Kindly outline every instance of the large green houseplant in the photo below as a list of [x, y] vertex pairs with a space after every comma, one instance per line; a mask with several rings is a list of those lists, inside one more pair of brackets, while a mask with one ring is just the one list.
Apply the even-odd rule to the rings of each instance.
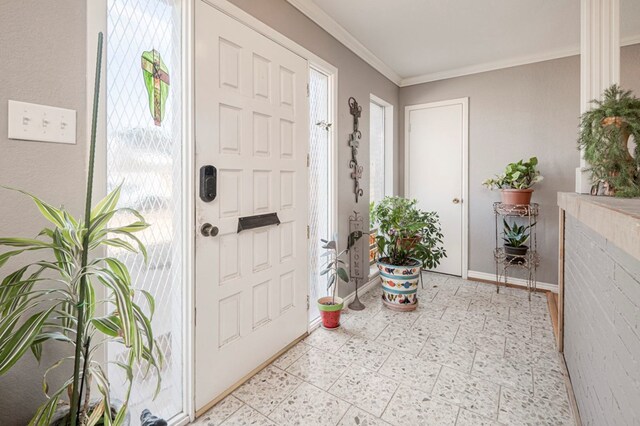
[[[29, 425], [122, 425], [128, 422], [127, 404], [135, 369], [141, 363], [147, 371], [156, 370], [159, 390], [162, 354], [154, 339], [151, 323], [155, 299], [147, 292], [134, 289], [127, 267], [118, 259], [104, 256], [105, 248], [114, 247], [146, 255], [145, 247], [135, 235], [149, 226], [139, 213], [131, 209], [117, 208], [120, 192], [119, 186], [92, 208], [92, 199], [98, 100], [102, 46], [102, 33], [99, 39], [92, 129], [84, 220], [77, 218], [63, 208], [57, 208], [33, 195], [20, 191], [31, 198], [48, 224], [33, 238], [0, 238], [0, 247], [9, 248], [0, 254], [0, 269], [10, 260], [16, 263], [27, 253], [38, 254], [40, 259], [21, 264], [0, 281], [0, 375], [5, 374], [30, 350], [39, 362], [45, 345], [55, 342], [69, 347], [75, 355], [63, 357], [48, 367], [43, 379], [43, 389], [47, 399], [34, 415]], [[111, 400], [110, 385], [102, 364], [93, 358], [97, 350], [112, 341], [126, 346], [126, 357], [115, 364], [124, 369], [128, 379], [124, 389], [125, 400], [117, 404]], [[63, 367], [73, 367], [73, 374], [57, 389], [50, 388], [47, 377], [51, 371]], [[110, 226], [110, 220], [118, 215], [127, 215], [131, 221], [126, 226]], [[92, 400], [90, 391], [93, 385], [98, 390], [100, 398]]]
[[533, 191], [533, 186], [537, 183], [543, 180], [543, 177], [537, 169], [538, 161], [537, 157], [532, 157], [527, 161], [521, 160], [507, 165], [503, 173], [494, 177], [484, 181], [483, 185], [491, 189], [500, 189], [501, 193], [501, 199], [504, 204], [517, 205], [529, 204]]
[[[579, 147], [584, 150], [584, 159], [589, 163], [594, 185], [594, 194], [598, 192], [598, 185], [603, 183], [603, 191], [605, 195], [614, 195], [620, 197], [640, 197], [640, 135], [640, 100], [634, 96], [631, 91], [625, 91], [615, 84], [604, 91], [603, 100], [592, 100], [593, 108], [582, 115], [579, 139]], [[630, 153], [629, 140], [632, 135], [635, 141], [635, 148]]]
[[381, 201], [371, 207], [371, 226], [377, 226], [379, 230], [376, 240], [378, 254], [377, 265], [381, 275], [383, 286], [383, 301], [389, 308], [399, 310], [414, 310], [417, 306], [417, 288], [420, 272], [422, 268], [432, 269], [438, 266], [442, 258], [446, 256], [438, 214], [434, 212], [425, 212], [417, 207], [417, 200], [411, 200], [400, 197], [386, 197]]

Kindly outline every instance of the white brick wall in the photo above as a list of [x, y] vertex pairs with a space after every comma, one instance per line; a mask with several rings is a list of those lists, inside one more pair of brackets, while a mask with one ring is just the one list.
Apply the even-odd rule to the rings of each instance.
[[565, 357], [583, 425], [640, 425], [640, 262], [614, 246], [573, 217], [567, 214], [565, 236]]

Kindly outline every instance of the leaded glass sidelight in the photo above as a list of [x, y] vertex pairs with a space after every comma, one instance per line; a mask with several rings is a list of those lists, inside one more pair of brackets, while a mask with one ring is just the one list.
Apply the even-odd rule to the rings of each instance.
[[[152, 326], [166, 359], [162, 372], [162, 384], [158, 397], [153, 401], [156, 381], [154, 376], [143, 378], [143, 366], [139, 366], [134, 373], [134, 386], [130, 401], [131, 419], [137, 419], [144, 408], [148, 408], [155, 414], [168, 419], [183, 411], [183, 305], [182, 209], [183, 201], [181, 190], [183, 179], [182, 160], [181, 19], [180, 0], [108, 0], [107, 27], [106, 93], [107, 117], [107, 185], [109, 190], [122, 183], [122, 194], [120, 205], [135, 208], [141, 212], [152, 226], [140, 235], [149, 252], [146, 265], [141, 257], [116, 248], [109, 249], [109, 255], [117, 257], [129, 267], [135, 287], [147, 290], [155, 296], [156, 308]], [[116, 397], [122, 398], [123, 370], [109, 363], [108, 374]], [[107, 347], [108, 361], [117, 361], [123, 355], [117, 345]], [[154, 75], [154, 64], [159, 72]]]

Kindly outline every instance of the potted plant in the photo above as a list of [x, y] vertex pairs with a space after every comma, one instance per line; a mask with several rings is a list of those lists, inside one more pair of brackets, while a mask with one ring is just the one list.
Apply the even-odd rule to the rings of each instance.
[[322, 248], [326, 249], [324, 256], [328, 257], [327, 263], [319, 275], [327, 275], [327, 288], [328, 296], [319, 298], [317, 302], [321, 316], [322, 326], [327, 329], [334, 329], [340, 326], [340, 320], [341, 312], [344, 306], [344, 300], [336, 295], [337, 285], [340, 279], [346, 283], [350, 281], [349, 277], [348, 266], [341, 256], [346, 256], [355, 244], [363, 235], [362, 231], [354, 231], [348, 236], [346, 249], [338, 253], [336, 240], [329, 240], [320, 239], [323, 244]]
[[[620, 197], [640, 197], [640, 126], [640, 99], [633, 96], [631, 91], [624, 91], [615, 84], [604, 91], [603, 100], [592, 100], [593, 108], [582, 115], [581, 120], [579, 140], [579, 147], [584, 150], [584, 159], [589, 163], [594, 185], [593, 194], [597, 195], [600, 182], [604, 187], [603, 195], [614, 195]], [[634, 136], [635, 146], [633, 153], [629, 145], [630, 136]]]
[[432, 269], [437, 266], [446, 253], [442, 246], [443, 238], [437, 213], [421, 211], [417, 206], [417, 200], [410, 200], [400, 197], [385, 197], [382, 201], [372, 207], [371, 214], [372, 223], [378, 224], [379, 233], [376, 238], [377, 249], [379, 256], [376, 263], [381, 275], [383, 291], [383, 302], [389, 309], [404, 311], [415, 310], [418, 304], [417, 293], [419, 276], [422, 268]]
[[536, 167], [538, 163], [537, 157], [532, 157], [527, 161], [521, 160], [515, 163], [511, 163], [506, 166], [504, 173], [495, 177], [484, 181], [483, 185], [491, 189], [497, 188], [501, 190], [501, 199], [504, 204], [517, 205], [525, 205], [530, 203], [534, 185], [543, 179]]
[[[9, 247], [8, 251], [0, 253], [0, 269], [11, 259], [18, 260], [23, 253], [42, 253], [41, 259], [23, 264], [3, 278], [0, 284], [0, 375], [6, 373], [30, 350], [35, 358], [40, 361], [45, 343], [56, 342], [69, 346], [75, 356], [64, 356], [48, 368], [43, 378], [43, 388], [48, 399], [36, 412], [29, 425], [126, 425], [129, 421], [127, 404], [133, 378], [133, 370], [138, 363], [143, 363], [147, 371], [155, 368], [159, 391], [162, 354], [154, 339], [151, 323], [155, 299], [147, 292], [134, 289], [127, 267], [116, 258], [104, 256], [104, 248], [116, 247], [146, 256], [145, 247], [134, 234], [149, 226], [142, 216], [132, 209], [116, 208], [120, 194], [119, 186], [91, 209], [96, 139], [95, 135], [99, 87], [96, 83], [84, 219], [76, 218], [64, 208], [57, 208], [28, 193], [20, 191], [32, 199], [48, 224], [35, 238], [0, 238], [0, 247]], [[125, 386], [125, 401], [118, 402], [111, 399], [110, 385], [102, 364], [94, 359], [95, 350], [111, 342], [116, 342], [126, 347], [126, 356], [115, 364], [125, 370], [128, 380]], [[71, 374], [57, 390], [49, 388], [47, 377], [49, 372], [62, 366], [74, 367]], [[128, 215], [132, 221], [124, 226], [110, 226], [110, 220], [117, 215]], [[97, 83], [101, 64], [102, 37], [100, 33], [98, 45]], [[92, 401], [91, 390], [94, 385], [101, 396]], [[137, 303], [144, 300], [147, 309]]]
[[521, 263], [526, 255], [529, 247], [524, 244], [529, 240], [530, 236], [529, 230], [533, 226], [535, 226], [535, 223], [528, 225], [519, 225], [514, 222], [510, 226], [504, 218], [503, 220], [504, 232], [503, 236], [504, 244], [504, 249], [507, 260]]

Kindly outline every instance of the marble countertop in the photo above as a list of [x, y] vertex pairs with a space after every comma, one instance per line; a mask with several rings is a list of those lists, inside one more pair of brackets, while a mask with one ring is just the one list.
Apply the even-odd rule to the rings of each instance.
[[595, 231], [640, 261], [640, 198], [628, 199], [610, 197], [585, 195], [561, 192], [558, 195], [558, 206], [572, 216], [576, 218]]

